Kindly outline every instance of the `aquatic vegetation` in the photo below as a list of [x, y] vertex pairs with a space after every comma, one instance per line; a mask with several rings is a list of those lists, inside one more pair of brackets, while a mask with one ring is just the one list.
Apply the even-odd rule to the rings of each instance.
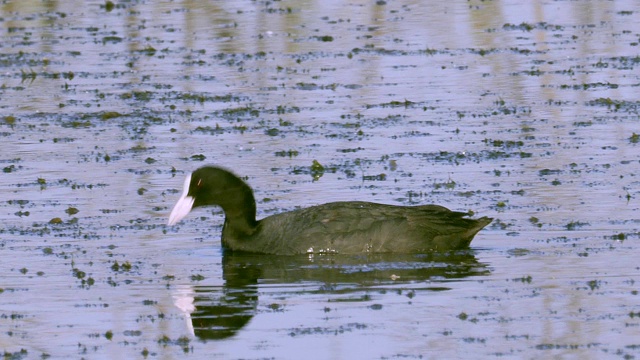
[[529, 32], [533, 30], [561, 31], [564, 30], [564, 26], [556, 25], [549, 24], [545, 22], [540, 22], [533, 24], [523, 22], [517, 25], [515, 24], [505, 23], [502, 28], [506, 30], [520, 30]]
[[635, 113], [637, 114], [640, 106], [640, 101], [632, 101], [618, 100], [614, 100], [610, 98], [600, 98], [588, 101], [587, 104], [589, 106], [604, 106], [611, 110]]

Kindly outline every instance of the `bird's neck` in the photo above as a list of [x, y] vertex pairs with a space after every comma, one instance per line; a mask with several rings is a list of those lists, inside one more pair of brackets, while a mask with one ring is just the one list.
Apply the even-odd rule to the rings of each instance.
[[238, 236], [248, 236], [253, 234], [257, 226], [256, 215], [256, 205], [254, 196], [250, 188], [248, 186], [237, 193], [237, 199], [222, 207], [225, 213], [225, 228], [231, 231]]
[[245, 213], [241, 213], [231, 214], [227, 211], [224, 212], [226, 217], [224, 226], [230, 230], [234, 233], [239, 236], [247, 236], [253, 234], [256, 228], [257, 222], [254, 214], [252, 218]]

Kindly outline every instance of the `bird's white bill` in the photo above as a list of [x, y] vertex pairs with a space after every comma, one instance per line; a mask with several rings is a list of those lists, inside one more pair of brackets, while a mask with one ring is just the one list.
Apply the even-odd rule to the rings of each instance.
[[191, 174], [189, 174], [185, 180], [183, 192], [180, 198], [172, 210], [169, 216], [168, 225], [174, 225], [186, 216], [191, 210], [193, 206], [195, 199], [188, 195], [191, 178]]

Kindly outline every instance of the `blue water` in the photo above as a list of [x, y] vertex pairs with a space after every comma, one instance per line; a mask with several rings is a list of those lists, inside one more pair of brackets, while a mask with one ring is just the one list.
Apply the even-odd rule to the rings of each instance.
[[[0, 4], [0, 275], [0, 349], [7, 358], [150, 358], [291, 359], [454, 358], [634, 358], [640, 355], [638, 175], [638, 50], [640, 34], [635, 3], [578, 1], [545, 3], [468, 1], [427, 4], [403, 1], [354, 2], [138, 3], [68, 3], [20, 1]], [[220, 247], [221, 211], [215, 208], [197, 210], [174, 228], [164, 225], [187, 173], [204, 164], [224, 165], [247, 179], [257, 195], [259, 217], [328, 201], [359, 200], [398, 204], [436, 204], [497, 219], [477, 236], [469, 250], [458, 253], [391, 256], [277, 257], [224, 255]], [[320, 175], [310, 170], [314, 159], [326, 168]]]

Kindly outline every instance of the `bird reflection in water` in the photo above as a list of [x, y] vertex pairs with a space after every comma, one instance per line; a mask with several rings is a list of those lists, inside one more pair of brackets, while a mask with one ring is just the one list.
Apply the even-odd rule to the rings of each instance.
[[[373, 286], [379, 288], [387, 285], [410, 284], [413, 289], [416, 284], [425, 283], [420, 289], [427, 291], [448, 291], [447, 282], [474, 276], [484, 276], [490, 273], [487, 265], [478, 261], [473, 250], [462, 250], [454, 252], [421, 254], [384, 254], [353, 256], [327, 255], [314, 257], [265, 255], [225, 252], [222, 263], [225, 286], [188, 286], [175, 288], [173, 296], [175, 305], [185, 314], [188, 328], [193, 336], [201, 340], [215, 340], [228, 338], [233, 336], [251, 321], [258, 311], [258, 283], [287, 284], [317, 282], [318, 286], [308, 291], [309, 294], [325, 293], [329, 294], [341, 284], [348, 284], [350, 292], [362, 292]], [[296, 286], [296, 296], [304, 296]], [[344, 294], [346, 289], [342, 288], [339, 293]]]

